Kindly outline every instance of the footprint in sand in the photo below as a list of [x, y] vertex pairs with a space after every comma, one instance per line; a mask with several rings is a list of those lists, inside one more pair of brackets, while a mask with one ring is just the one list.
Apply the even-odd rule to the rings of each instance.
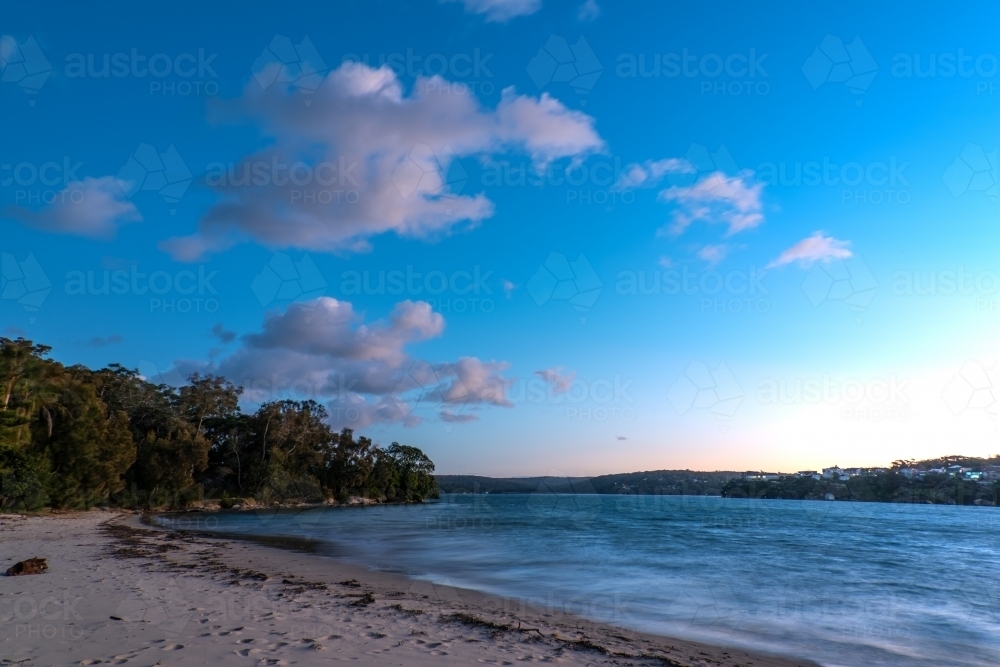
[[180, 644], [171, 644], [163, 647], [162, 646], [162, 650], [171, 651], [184, 649], [184, 645]]

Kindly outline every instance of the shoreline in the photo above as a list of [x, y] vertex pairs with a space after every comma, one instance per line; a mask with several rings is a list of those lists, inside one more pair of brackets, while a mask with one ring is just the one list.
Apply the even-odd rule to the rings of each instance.
[[0, 541], [7, 564], [34, 556], [49, 558], [50, 571], [43, 575], [0, 578], [1, 653], [12, 662], [29, 659], [35, 664], [181, 664], [246, 665], [249, 657], [261, 664], [315, 663], [358, 659], [382, 665], [514, 664], [519, 661], [539, 661], [578, 665], [660, 665], [694, 667], [818, 667], [815, 662], [647, 634], [473, 590], [446, 586], [320, 556], [277, 536], [268, 545], [239, 536], [170, 529], [146, 523], [145, 515], [95, 510], [16, 519], [0, 517]]

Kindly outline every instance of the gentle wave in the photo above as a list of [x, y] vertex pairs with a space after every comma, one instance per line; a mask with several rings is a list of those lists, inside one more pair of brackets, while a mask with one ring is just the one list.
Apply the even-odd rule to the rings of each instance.
[[1000, 646], [1000, 513], [997, 509], [809, 501], [743, 500], [686, 496], [456, 495], [425, 505], [368, 507], [363, 509], [268, 510], [160, 518], [164, 524], [179, 527], [190, 521], [225, 532], [306, 537], [322, 541], [328, 555], [440, 583], [474, 589], [638, 630], [721, 644], [766, 650], [845, 667], [893, 665], [919, 667], [997, 665]]

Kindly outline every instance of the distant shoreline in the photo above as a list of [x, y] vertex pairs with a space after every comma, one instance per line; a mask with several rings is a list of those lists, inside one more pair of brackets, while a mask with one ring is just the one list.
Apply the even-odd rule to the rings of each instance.
[[718, 471], [661, 470], [582, 477], [556, 477], [552, 476], [499, 478], [471, 475], [434, 475], [441, 494], [567, 493], [572, 494], [662, 496], [710, 496], [737, 498], [871, 502], [981, 506], [1000, 506], [1000, 457], [986, 459], [952, 456], [933, 460], [896, 462], [893, 468], [843, 469], [835, 466], [819, 472], [778, 473]]

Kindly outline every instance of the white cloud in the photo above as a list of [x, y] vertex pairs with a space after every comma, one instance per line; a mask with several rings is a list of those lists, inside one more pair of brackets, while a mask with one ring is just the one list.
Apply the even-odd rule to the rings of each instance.
[[[238, 99], [221, 106], [226, 118], [246, 116], [259, 123], [271, 144], [233, 165], [210, 165], [205, 181], [221, 198], [200, 221], [197, 234], [167, 240], [161, 246], [178, 259], [191, 261], [249, 238], [272, 248], [287, 247], [318, 251], [367, 250], [370, 237], [389, 232], [410, 238], [446, 234], [461, 224], [473, 226], [494, 214], [494, 204], [482, 194], [463, 194], [447, 179], [457, 158], [516, 152], [530, 155], [539, 168], [561, 158], [579, 158], [605, 149], [591, 116], [568, 109], [546, 93], [537, 98], [518, 95], [510, 88], [503, 91], [496, 109], [484, 108], [468, 89], [454, 89], [440, 77], [418, 78], [409, 97], [391, 68], [374, 69], [359, 63], [347, 63], [330, 73], [305, 105], [301, 94], [275, 84], [264, 89], [252, 82]], [[296, 166], [297, 184], [289, 182], [289, 166]], [[278, 174], [272, 165], [286, 165]]]
[[512, 403], [507, 397], [506, 392], [508, 383], [500, 374], [510, 367], [506, 362], [485, 362], [473, 357], [461, 357], [457, 362], [434, 365], [439, 376], [451, 377], [430, 393], [430, 397], [438, 399], [443, 403], [460, 404], [487, 404], [505, 407], [513, 407]]
[[539, 377], [547, 383], [551, 389], [553, 395], [559, 395], [567, 393], [571, 388], [576, 376], [575, 372], [564, 373], [562, 368], [558, 367], [554, 367], [534, 372], [534, 374]]
[[767, 268], [773, 268], [782, 266], [795, 262], [802, 267], [807, 267], [817, 262], [835, 259], [846, 259], [852, 257], [852, 253], [848, 248], [849, 242], [838, 240], [830, 236], [824, 236], [821, 231], [817, 231], [811, 236], [804, 239], [782, 252], [780, 256], [769, 264]]
[[68, 183], [64, 189], [53, 197], [53, 201], [38, 211], [33, 211], [20, 206], [8, 206], [3, 209], [3, 215], [17, 220], [26, 225], [50, 232], [74, 235], [103, 240], [109, 240], [115, 237], [120, 226], [128, 223], [141, 221], [142, 217], [133, 203], [127, 199], [123, 186], [114, 176], [97, 177], [87, 177], [81, 180]]
[[[485, 362], [473, 357], [460, 357], [457, 362], [433, 363], [414, 359], [407, 350], [410, 345], [442, 335], [445, 325], [443, 317], [424, 302], [400, 301], [387, 319], [366, 323], [350, 303], [325, 296], [311, 301], [291, 304], [286, 311], [267, 313], [260, 332], [243, 336], [240, 348], [217, 363], [177, 362], [185, 374], [195, 371], [217, 373], [244, 387], [246, 400], [258, 402], [287, 398], [326, 401], [332, 425], [359, 428], [375, 423], [400, 423], [411, 427], [421, 422], [414, 410], [421, 401], [439, 407], [449, 405], [477, 406], [488, 405], [511, 407], [506, 397], [507, 380], [501, 375], [509, 366], [502, 362]], [[470, 421], [464, 417], [451, 420], [458, 422]]]
[[596, 1], [597, 0], [585, 0], [579, 9], [577, 17], [580, 22], [589, 22], [595, 20], [600, 15], [601, 10]]
[[687, 160], [683, 158], [668, 158], [660, 160], [648, 160], [640, 164], [634, 163], [627, 166], [619, 181], [613, 187], [618, 190], [641, 187], [651, 187], [657, 185], [663, 177], [672, 174], [693, 174], [697, 172], [696, 168]]
[[756, 227], [764, 221], [762, 210], [762, 196], [763, 184], [754, 182], [749, 171], [732, 177], [720, 172], [713, 172], [689, 186], [675, 186], [662, 190], [659, 194], [659, 200], [676, 203], [676, 207], [673, 213], [673, 223], [669, 229], [669, 233], [680, 234], [695, 221], [726, 224], [728, 228], [726, 236], [731, 236], [742, 231]]
[[672, 185], [658, 192], [658, 200], [675, 204], [672, 226], [659, 231], [680, 235], [693, 221], [728, 224], [727, 236], [758, 226], [764, 221], [762, 198], [764, 183], [754, 182], [753, 171], [744, 171], [730, 176], [716, 167], [714, 171], [702, 172], [687, 158], [666, 158], [627, 165], [614, 188], [618, 190], [655, 187], [668, 177]]
[[486, 20], [496, 22], [506, 22], [515, 17], [533, 14], [541, 8], [541, 0], [442, 0], [442, 2], [451, 2], [460, 1], [465, 5], [465, 10], [469, 13], [485, 15]]
[[424, 302], [402, 301], [395, 306], [388, 323], [380, 322], [355, 327], [360, 318], [355, 313], [351, 303], [328, 297], [320, 297], [307, 304], [292, 304], [285, 313], [268, 313], [261, 333], [248, 335], [245, 339], [250, 346], [258, 348], [282, 348], [309, 354], [355, 361], [379, 361], [398, 367], [406, 357], [403, 347], [408, 343], [440, 336], [444, 329], [444, 318]]
[[708, 262], [709, 266], [713, 267], [723, 260], [728, 253], [729, 247], [725, 244], [720, 244], [716, 245], [707, 245], [698, 250], [697, 255], [699, 258]]

